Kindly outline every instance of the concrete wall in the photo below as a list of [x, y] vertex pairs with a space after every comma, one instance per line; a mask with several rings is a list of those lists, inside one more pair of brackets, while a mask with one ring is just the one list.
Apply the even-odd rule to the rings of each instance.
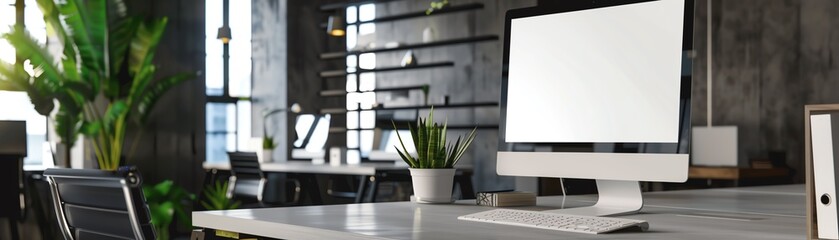
[[[803, 182], [803, 108], [805, 104], [839, 102], [839, 95], [832, 93], [839, 85], [839, 68], [833, 59], [839, 55], [839, 42], [835, 38], [839, 32], [839, 20], [832, 16], [839, 13], [839, 2], [823, 0], [810, 0], [804, 1], [782, 0], [763, 1], [758, 0], [725, 1], [713, 0], [712, 20], [713, 120], [713, 125], [737, 125], [739, 129], [740, 158], [767, 158], [768, 151], [785, 151], [788, 164], [798, 170], [796, 179]], [[693, 125], [703, 125], [707, 123], [706, 73], [707, 1], [698, 0], [696, 13], [695, 46], [697, 53], [694, 65], [693, 106]]]
[[287, 43], [287, 0], [253, 0], [252, 7], [253, 11], [252, 20], [252, 79], [253, 83], [252, 92], [253, 101], [252, 116], [252, 134], [259, 137], [263, 137], [263, 126], [268, 127], [268, 134], [274, 138], [278, 146], [275, 150], [273, 159], [284, 159], [287, 155], [288, 139], [287, 122], [288, 114], [284, 112], [271, 115], [267, 120], [267, 124], [263, 125], [263, 112], [287, 108], [289, 104], [287, 92], [288, 78]]

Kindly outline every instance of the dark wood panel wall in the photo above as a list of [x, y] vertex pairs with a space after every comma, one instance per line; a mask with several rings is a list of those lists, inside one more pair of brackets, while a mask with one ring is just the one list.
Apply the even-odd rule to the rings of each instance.
[[127, 2], [129, 11], [146, 14], [153, 17], [169, 17], [167, 29], [156, 54], [155, 62], [158, 66], [158, 76], [166, 76], [181, 72], [199, 72], [199, 77], [172, 89], [160, 99], [146, 125], [130, 127], [126, 142], [130, 144], [135, 135], [140, 134], [140, 139], [135, 152], [127, 157], [127, 163], [139, 167], [145, 179], [145, 184], [152, 184], [169, 179], [193, 192], [198, 192], [201, 186], [204, 174], [201, 165], [205, 158], [205, 85], [203, 73], [205, 65], [205, 51], [204, 0], [192, 0], [170, 1], [164, 0], [133, 0]]

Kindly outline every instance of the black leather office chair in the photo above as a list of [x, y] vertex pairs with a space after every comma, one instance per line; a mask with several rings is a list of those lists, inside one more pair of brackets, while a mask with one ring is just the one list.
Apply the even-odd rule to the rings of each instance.
[[66, 239], [155, 239], [155, 233], [152, 225], [149, 211], [141, 188], [142, 180], [138, 172], [133, 167], [124, 167], [114, 171], [106, 171], [87, 169], [48, 169], [43, 173], [50, 185], [54, 205], [60, 228]]
[[256, 153], [250, 152], [228, 152], [231, 169], [231, 176], [229, 182], [228, 197], [233, 198], [239, 198], [254, 199], [259, 202], [262, 202], [266, 180], [265, 176], [260, 167]]
[[[246, 201], [246, 206], [248, 201], [255, 202], [260, 206], [266, 206], [263, 197], [267, 181], [265, 175], [261, 169], [256, 153], [252, 152], [228, 152], [231, 169], [231, 176], [229, 180], [228, 197]], [[288, 179], [289, 182], [294, 185], [293, 189], [293, 196], [291, 202], [294, 203], [299, 201], [301, 184], [298, 180]]]

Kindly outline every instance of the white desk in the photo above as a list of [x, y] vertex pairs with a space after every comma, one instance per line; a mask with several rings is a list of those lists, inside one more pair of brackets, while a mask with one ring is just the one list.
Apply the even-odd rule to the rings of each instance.
[[[802, 239], [806, 237], [804, 208], [805, 198], [803, 185], [656, 192], [645, 194], [645, 206], [641, 213], [625, 217], [646, 220], [651, 224], [648, 232], [628, 232], [597, 235], [580, 234], [457, 220], [457, 216], [493, 209], [489, 207], [474, 206], [474, 200], [466, 200], [451, 204], [430, 205], [405, 202], [360, 204], [221, 211], [193, 212], [193, 224], [197, 227], [225, 230], [275, 238], [292, 239], [520, 239], [554, 239], [561, 238], [584, 239], [695, 239], [703, 240], [716, 239]], [[570, 196], [563, 201], [563, 197], [539, 197], [537, 207], [519, 208], [535, 210], [591, 205], [596, 196]]]
[[[321, 174], [357, 175], [375, 175], [377, 170], [408, 170], [408, 165], [399, 165], [392, 163], [367, 163], [355, 165], [349, 165], [347, 164], [334, 166], [329, 164], [313, 164], [308, 161], [291, 161], [279, 163], [260, 163], [260, 167], [263, 171], [268, 172], [302, 173]], [[202, 167], [206, 170], [214, 169], [223, 170], [230, 170], [230, 163], [209, 163], [205, 162]]]

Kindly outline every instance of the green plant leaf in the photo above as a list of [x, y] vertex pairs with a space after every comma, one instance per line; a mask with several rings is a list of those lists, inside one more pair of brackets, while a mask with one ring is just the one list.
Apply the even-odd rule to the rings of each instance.
[[163, 202], [161, 203], [148, 203], [149, 209], [150, 210], [152, 223], [157, 227], [161, 229], [168, 229], [168, 226], [170, 226], [174, 217], [174, 203], [170, 202]]
[[[84, 0], [85, 14], [83, 18], [89, 34], [92, 47], [100, 56], [107, 57], [108, 49], [106, 47], [106, 43], [108, 40], [108, 34], [107, 11], [106, 0]], [[103, 71], [107, 73], [109, 65], [108, 62], [103, 61], [99, 62], [104, 67]]]
[[[69, 38], [71, 38], [75, 44], [82, 61], [82, 76], [84, 80], [91, 84], [94, 90], [98, 91], [100, 87], [100, 80], [103, 73], [102, 60], [105, 52], [104, 48], [100, 48], [95, 45], [89, 30], [94, 23], [91, 23], [91, 16], [88, 12], [86, 7], [82, 7], [81, 0], [67, 0], [62, 2], [57, 6], [67, 29], [65, 31]], [[68, 46], [65, 45], [65, 51]], [[98, 29], [98, 26], [94, 28]]]
[[9, 64], [0, 60], [0, 90], [13, 91], [26, 91], [29, 85], [29, 81], [30, 77], [29, 74], [22, 70], [18, 70], [13, 64]]
[[228, 189], [228, 181], [216, 181], [216, 183], [205, 186], [204, 194], [206, 201], [202, 201], [201, 203], [204, 208], [208, 210], [221, 210], [236, 209], [240, 205], [240, 201], [232, 201], [232, 199], [228, 198], [226, 194]]
[[35, 70], [40, 74], [36, 75], [39, 79], [34, 84], [43, 84], [44, 90], [51, 92], [55, 92], [63, 79], [57, 67], [53, 65], [53, 56], [33, 38], [27, 33], [21, 29], [16, 28], [11, 31], [13, 32], [3, 35], [11, 45], [15, 47], [18, 58], [28, 60]]
[[94, 121], [90, 122], [83, 122], [83, 123], [80, 130], [82, 134], [83, 134], [87, 136], [94, 136], [98, 134], [101, 128], [101, 122], [97, 121]]
[[119, 76], [124, 67], [123, 65], [126, 60], [128, 55], [126, 54], [136, 34], [139, 27], [142, 22], [142, 18], [134, 16], [136, 17], [127, 17], [116, 22], [109, 31], [109, 52], [110, 56], [109, 59], [111, 66], [111, 76]]
[[[395, 147], [401, 158], [405, 161], [413, 168], [452, 168], [463, 155], [468, 147], [475, 138], [477, 127], [470, 132], [464, 140], [460, 135], [453, 144], [448, 142], [447, 137], [448, 132], [447, 121], [442, 124], [433, 122], [433, 106], [426, 119], [418, 118], [416, 128], [409, 127], [417, 152], [417, 157], [413, 158], [409, 155], [400, 135], [397, 131], [397, 137], [402, 145], [402, 149]], [[398, 129], [392, 120], [394, 130]]]
[[431, 168], [438, 168], [438, 163], [436, 158], [435, 160], [436, 153], [439, 143], [439, 132], [436, 123], [430, 128], [429, 129], [428, 146], [426, 150], [426, 157], [428, 158], [429, 164]]
[[151, 64], [157, 46], [165, 30], [168, 21], [165, 17], [156, 21], [141, 23], [138, 28], [134, 37], [131, 42], [129, 53], [129, 73], [133, 75], [138, 73], [144, 66]]
[[273, 137], [267, 135], [263, 137], [263, 149], [272, 149], [276, 147], [277, 145], [275, 142]]
[[94, 100], [96, 96], [96, 94], [93, 90], [87, 83], [78, 81], [65, 81], [63, 84], [65, 88], [64, 89], [73, 93], [81, 96], [85, 99], [90, 100]]
[[81, 126], [82, 120], [81, 113], [77, 111], [68, 111], [66, 104], [59, 105], [59, 110], [55, 117], [55, 127], [59, 137], [62, 143], [68, 146], [74, 146], [77, 135], [78, 137], [79, 130]]
[[452, 165], [456, 164], [471, 144], [475, 137], [477, 128], [474, 128], [470, 133], [464, 142], [465, 143], [459, 147], [461, 148], [457, 149], [457, 154], [454, 158]]
[[[140, 101], [142, 94], [146, 89], [151, 82], [154, 75], [156, 71], [156, 66], [150, 64], [143, 67], [136, 75], [134, 75], [127, 97], [129, 104], [133, 105]], [[112, 93], [116, 96], [119, 93]]]
[[[410, 167], [415, 168], [419, 167], [416, 159], [413, 158], [410, 154], [405, 146], [397, 127], [396, 126], [395, 122], [391, 121], [394, 129], [397, 135], [400, 145], [401, 145], [404, 152], [399, 149], [398, 147], [394, 146], [400, 156]], [[409, 129], [412, 133], [413, 131], [409, 124]], [[415, 135], [417, 134], [413, 134], [411, 135]]]
[[122, 100], [117, 100], [109, 105], [108, 109], [107, 109], [105, 114], [102, 119], [104, 128], [110, 132], [110, 131], [117, 120], [117, 119], [126, 114], [128, 109], [126, 103]]

